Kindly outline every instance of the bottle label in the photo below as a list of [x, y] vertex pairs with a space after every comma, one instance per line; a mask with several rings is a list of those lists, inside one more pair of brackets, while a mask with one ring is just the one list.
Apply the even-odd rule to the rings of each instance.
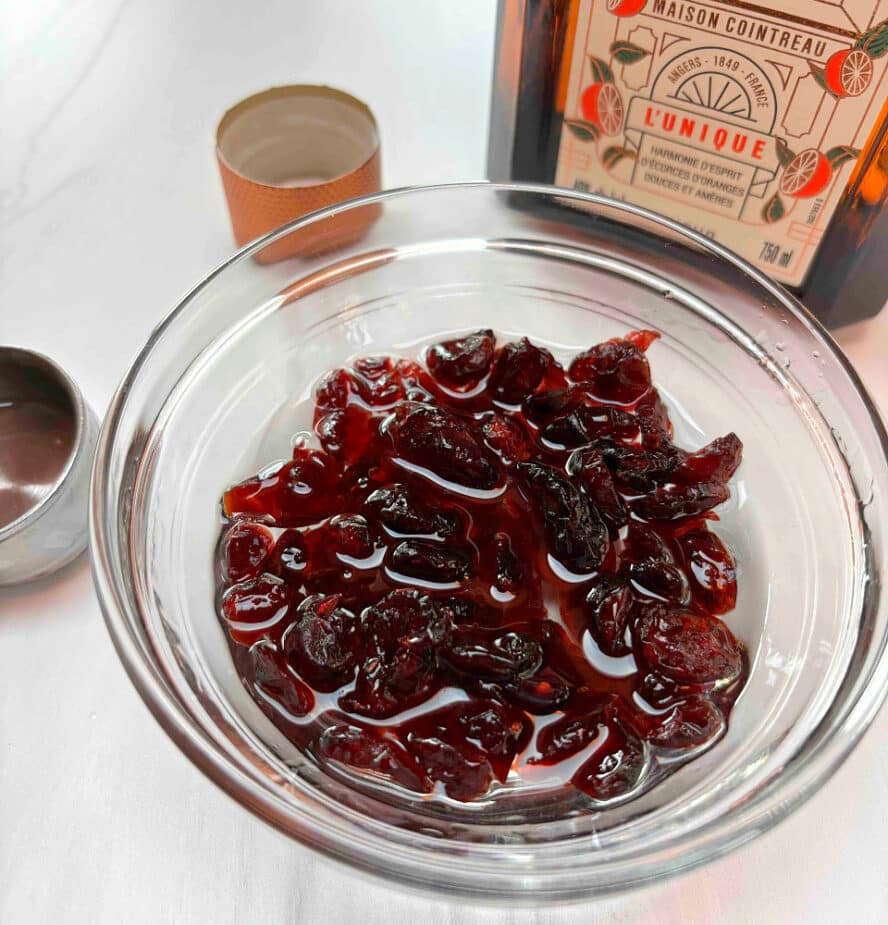
[[724, 244], [784, 284], [801, 285], [888, 95], [888, 0], [784, 0], [769, 7], [745, 0], [577, 0], [579, 6], [556, 175], [556, 184], [610, 196], [659, 211]]

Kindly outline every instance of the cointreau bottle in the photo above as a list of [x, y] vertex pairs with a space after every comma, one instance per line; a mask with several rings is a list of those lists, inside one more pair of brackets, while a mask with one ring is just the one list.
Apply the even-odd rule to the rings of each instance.
[[796, 293], [824, 321], [832, 327], [877, 314], [888, 298], [888, 0], [783, 0], [766, 4], [743, 0], [500, 0], [489, 156], [489, 178], [543, 182], [607, 195], [661, 212], [726, 245]]

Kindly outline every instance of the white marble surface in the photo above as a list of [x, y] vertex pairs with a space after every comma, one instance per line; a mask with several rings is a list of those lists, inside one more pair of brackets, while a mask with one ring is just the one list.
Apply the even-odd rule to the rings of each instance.
[[[0, 0], [0, 340], [45, 349], [69, 369], [99, 413], [149, 330], [187, 287], [231, 251], [231, 239], [212, 152], [213, 125], [228, 103], [277, 82], [332, 82], [367, 98], [381, 121], [386, 185], [483, 177], [494, 0], [282, 0], [278, 2]], [[204, 779], [162, 733], [132, 689], [109, 644], [84, 558], [52, 580], [0, 594], [0, 923], [145, 923], [445, 923], [757, 923], [883, 923], [888, 920], [888, 713], [883, 711], [859, 748], [821, 793], [792, 818], [744, 850], [689, 876], [626, 897], [564, 909], [522, 910], [473, 907], [427, 900], [357, 878], [262, 826]], [[888, 408], [887, 311], [878, 320], [841, 333], [840, 337], [883, 409]]]

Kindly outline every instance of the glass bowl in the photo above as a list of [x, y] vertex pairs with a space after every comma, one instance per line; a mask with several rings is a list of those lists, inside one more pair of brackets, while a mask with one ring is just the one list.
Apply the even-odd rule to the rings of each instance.
[[[688, 869], [749, 841], [792, 811], [830, 776], [869, 725], [886, 692], [886, 539], [888, 484], [885, 430], [867, 394], [828, 334], [784, 291], [724, 249], [668, 219], [606, 199], [544, 187], [470, 184], [393, 191], [312, 214], [245, 247], [192, 290], [156, 329], [112, 400], [99, 443], [91, 501], [92, 568], [108, 627], [130, 677], [156, 718], [190, 759], [235, 799], [277, 829], [345, 862], [407, 884], [473, 897], [552, 900], [608, 893]], [[410, 348], [435, 335], [484, 327], [574, 351], [634, 327], [654, 328], [664, 335], [649, 349], [655, 379], [680, 424], [680, 442], [694, 448], [731, 429], [745, 443], [744, 460], [719, 524], [741, 567], [739, 606], [725, 619], [750, 648], [751, 673], [724, 740], [635, 801], [601, 811], [565, 798], [565, 791], [503, 795], [476, 804], [445, 806], [346, 783], [289, 745], [261, 713], [238, 681], [214, 607], [214, 549], [220, 526], [219, 499], [224, 488], [289, 452], [296, 410], [318, 375], [354, 355]], [[263, 266], [253, 258], [289, 234], [298, 256]], [[364, 228], [360, 240], [342, 230]]]

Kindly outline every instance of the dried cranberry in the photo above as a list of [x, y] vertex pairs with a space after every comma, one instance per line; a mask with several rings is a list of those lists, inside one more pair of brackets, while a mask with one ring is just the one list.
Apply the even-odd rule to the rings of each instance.
[[240, 644], [249, 646], [275, 629], [287, 615], [292, 599], [292, 592], [287, 584], [275, 576], [264, 573], [257, 577], [232, 586], [222, 598], [222, 610], [231, 638]]
[[587, 500], [571, 482], [551, 467], [535, 462], [519, 463], [517, 468], [530, 501], [541, 514], [548, 548], [552, 555], [568, 569], [576, 573], [590, 572], [600, 565], [609, 546], [607, 527]]
[[424, 737], [410, 732], [407, 737], [407, 748], [415, 758], [430, 780], [443, 784], [445, 792], [452, 799], [467, 801], [485, 794], [493, 780], [493, 771], [483, 751], [464, 744], [461, 750], [437, 737]]
[[354, 676], [359, 642], [357, 620], [351, 612], [339, 606], [341, 598], [335, 595], [313, 595], [305, 599], [297, 609], [294, 621], [283, 636], [284, 649], [290, 663], [303, 678], [319, 691], [333, 691]]
[[602, 435], [607, 435], [627, 440], [635, 440], [641, 433], [639, 423], [633, 414], [614, 408], [588, 403], [579, 405], [575, 409], [553, 417], [541, 430], [540, 435], [545, 442], [554, 447], [574, 448], [581, 446]]
[[469, 425], [462, 419], [440, 407], [408, 402], [398, 405], [389, 428], [396, 451], [401, 458], [455, 484], [475, 489], [488, 490], [494, 488], [500, 480], [499, 468], [482, 445]]
[[648, 741], [652, 744], [668, 750], [681, 750], [695, 748], [711, 743], [722, 735], [726, 727], [724, 717], [717, 707], [709, 699], [702, 697], [692, 697], [677, 703], [669, 712], [659, 719], [657, 724], [647, 736]]
[[608, 727], [608, 733], [601, 745], [596, 749], [592, 758], [581, 766], [572, 779], [575, 785], [596, 800], [604, 802], [622, 797], [639, 786], [646, 767], [646, 755], [643, 742], [624, 723], [612, 722]]
[[315, 431], [324, 450], [347, 466], [356, 466], [366, 462], [378, 460], [378, 444], [379, 440], [378, 419], [364, 408], [351, 403], [345, 409], [332, 411], [318, 418], [315, 425]]
[[320, 759], [339, 762], [353, 769], [369, 772], [375, 777], [380, 777], [415, 792], [427, 792], [431, 789], [420, 768], [406, 750], [397, 742], [356, 726], [345, 724], [338, 724], [326, 728], [318, 739], [315, 750]]
[[347, 405], [352, 384], [352, 378], [345, 369], [335, 369], [325, 375], [319, 382], [315, 389], [315, 407], [322, 411], [331, 411], [344, 409]]
[[472, 556], [470, 551], [452, 544], [445, 544], [421, 539], [403, 540], [396, 546], [391, 555], [391, 565], [396, 572], [407, 577], [435, 583], [446, 584], [459, 583], [468, 578], [472, 570]]
[[742, 647], [725, 624], [718, 618], [663, 604], [646, 606], [642, 609], [634, 630], [640, 655], [654, 671], [680, 683], [695, 685], [727, 685], [739, 676], [743, 667]]
[[632, 595], [628, 583], [621, 576], [610, 574], [600, 574], [594, 581], [587, 595], [589, 627], [592, 634], [602, 651], [611, 656], [618, 657], [626, 655], [631, 650], [625, 639], [632, 605]]
[[402, 358], [397, 361], [395, 369], [403, 384], [405, 399], [409, 401], [424, 402], [434, 401], [438, 391], [433, 379], [420, 365], [411, 360]]
[[686, 454], [666, 441], [661, 441], [657, 449], [645, 450], [638, 446], [619, 443], [608, 437], [594, 439], [593, 445], [598, 450], [608, 467], [613, 473], [616, 482], [635, 493], [652, 491], [657, 485], [670, 481], [676, 466], [680, 465]]
[[567, 471], [577, 482], [607, 525], [612, 538], [616, 537], [620, 528], [626, 524], [628, 515], [625, 504], [615, 488], [612, 476], [600, 452], [590, 445], [574, 451], [569, 458], [566, 467]]
[[391, 359], [387, 357], [361, 357], [353, 363], [353, 376], [356, 389], [361, 398], [370, 405], [380, 407], [387, 407], [405, 397], [404, 388], [401, 378], [396, 371]]
[[274, 538], [266, 528], [258, 524], [242, 521], [238, 521], [227, 531], [224, 542], [225, 552], [225, 570], [228, 581], [234, 583], [256, 576], [262, 569], [263, 564], [274, 546]]
[[634, 407], [634, 414], [642, 430], [644, 446], [653, 448], [657, 446], [664, 440], [670, 440], [673, 434], [673, 427], [668, 415], [668, 411], [656, 388], [651, 387], [636, 403]]
[[495, 638], [458, 627], [447, 645], [442, 648], [439, 657], [446, 666], [458, 673], [485, 680], [500, 681], [519, 679], [533, 675], [542, 664], [543, 650], [539, 642], [527, 635], [515, 632], [507, 632]]
[[623, 403], [635, 402], [651, 385], [651, 380], [649, 364], [641, 349], [629, 339], [617, 338], [601, 343], [578, 355], [571, 364], [568, 371], [570, 377], [574, 382], [581, 383], [591, 391], [596, 398]]
[[270, 561], [271, 570], [290, 584], [299, 585], [304, 578], [308, 568], [308, 552], [304, 536], [299, 530], [290, 529], [284, 531], [277, 540]]
[[642, 699], [659, 710], [672, 705], [678, 700], [688, 696], [693, 696], [696, 691], [681, 685], [653, 672], [648, 672], [637, 683], [637, 690]]
[[546, 726], [539, 734], [536, 741], [538, 756], [533, 759], [533, 763], [546, 764], [556, 763], [588, 747], [598, 739], [610, 735], [613, 727], [618, 723], [617, 715], [620, 708], [617, 694], [591, 697], [592, 703], [584, 703], [582, 712], [568, 715]]
[[658, 488], [649, 494], [643, 495], [631, 501], [632, 510], [646, 519], [673, 519], [702, 514], [727, 500], [730, 494], [728, 488], [720, 483], [711, 482], [694, 485], [672, 485]]
[[683, 464], [676, 468], [674, 474], [676, 481], [687, 483], [713, 482], [723, 484], [729, 480], [739, 466], [742, 456], [742, 444], [736, 434], [731, 433], [716, 439], [698, 451], [688, 455]]
[[643, 595], [681, 604], [688, 604], [690, 600], [690, 588], [686, 577], [676, 566], [666, 563], [648, 560], [629, 564], [628, 576], [636, 591]]
[[424, 503], [416, 492], [400, 484], [395, 484], [388, 487], [379, 489], [370, 494], [365, 503], [365, 508], [373, 516], [393, 535], [423, 535], [433, 537], [448, 538], [457, 534], [461, 527], [461, 519], [455, 511], [441, 506], [434, 508]]
[[375, 540], [366, 518], [360, 515], [350, 514], [333, 517], [325, 529], [325, 541], [329, 542], [331, 550], [338, 556], [344, 556], [351, 560], [364, 560], [372, 556], [376, 548]]
[[732, 557], [719, 538], [705, 527], [699, 527], [679, 536], [679, 544], [683, 552], [691, 580], [695, 597], [711, 612], [717, 614], [725, 613], [733, 609], [736, 603], [737, 589], [737, 578], [736, 567]]
[[300, 445], [294, 449], [292, 460], [267, 477], [256, 476], [225, 492], [223, 502], [226, 515], [253, 514], [269, 515], [277, 525], [298, 526], [311, 523], [336, 513], [341, 505], [338, 489], [340, 470], [334, 459], [325, 452]]
[[430, 347], [426, 354], [426, 362], [430, 371], [437, 380], [453, 390], [475, 385], [487, 374], [493, 359], [495, 344], [495, 335], [491, 329], [477, 331], [461, 338], [441, 342]]
[[517, 418], [498, 413], [492, 413], [484, 418], [481, 424], [481, 432], [486, 446], [498, 455], [504, 464], [508, 465], [512, 463], [526, 460], [532, 453], [531, 440], [526, 430]]
[[363, 662], [358, 671], [354, 689], [340, 698], [339, 704], [342, 709], [363, 716], [379, 719], [390, 717], [423, 701], [433, 694], [439, 687], [435, 660], [432, 652], [421, 643], [406, 643], [391, 656], [372, 655]]
[[245, 682], [256, 692], [258, 705], [274, 722], [287, 725], [310, 712], [314, 705], [314, 696], [310, 688], [289, 671], [285, 659], [275, 645], [267, 640], [261, 640], [253, 645], [238, 658], [238, 667]]
[[367, 608], [361, 613], [360, 620], [363, 635], [368, 649], [381, 655], [391, 654], [401, 645], [432, 647], [436, 646], [448, 638], [451, 628], [451, 618], [447, 609], [438, 606], [427, 596], [413, 589], [398, 589], [385, 596], [376, 604]]
[[515, 708], [491, 700], [471, 703], [460, 711], [458, 722], [464, 737], [484, 751], [498, 779], [504, 782], [517, 753], [524, 748], [531, 735], [531, 725], [523, 714]]
[[526, 337], [519, 341], [507, 343], [497, 351], [488, 383], [488, 391], [495, 400], [511, 405], [519, 404], [529, 397], [539, 386], [548, 370], [556, 363], [549, 352], [532, 344]]
[[571, 689], [564, 681], [553, 673], [544, 669], [534, 676], [505, 684], [503, 688], [504, 693], [510, 700], [530, 713], [544, 715], [561, 708], [571, 695]]
[[583, 402], [583, 393], [579, 388], [571, 386], [567, 388], [547, 390], [538, 392], [530, 396], [526, 401], [524, 406], [528, 417], [539, 424], [543, 424], [555, 417], [575, 409]]
[[625, 543], [627, 559], [637, 561], [647, 560], [670, 563], [674, 561], [674, 557], [669, 547], [658, 533], [650, 526], [633, 520], [630, 521]]

